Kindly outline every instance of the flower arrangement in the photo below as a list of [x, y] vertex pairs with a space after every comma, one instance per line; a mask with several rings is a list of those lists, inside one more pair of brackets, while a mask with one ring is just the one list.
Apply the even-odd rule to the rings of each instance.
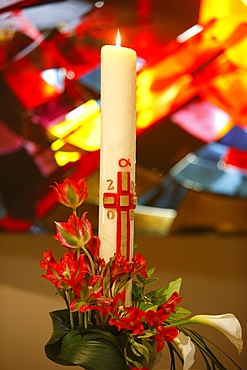
[[[123, 255], [115, 253], [107, 262], [100, 257], [100, 240], [94, 234], [86, 213], [78, 215], [78, 207], [87, 199], [87, 186], [85, 180], [81, 179], [77, 182], [71, 179], [65, 179], [62, 184], [52, 186], [59, 202], [73, 210], [67, 222], [55, 222], [56, 228], [55, 238], [67, 250], [58, 262], [52, 251], [44, 252], [40, 267], [46, 271], [42, 276], [54, 284], [59, 295], [65, 300], [66, 308], [50, 313], [53, 324], [53, 333], [45, 348], [47, 357], [53, 361], [62, 365], [76, 365], [88, 370], [119, 370], [152, 369], [159, 360], [164, 346], [168, 347], [170, 355], [170, 369], [175, 370], [177, 361], [182, 362], [184, 370], [189, 370], [194, 362], [195, 347], [199, 349], [205, 361], [205, 370], [218, 369], [227, 370], [210, 349], [205, 338], [195, 331], [189, 328], [188, 324], [199, 323], [212, 326], [221, 331], [235, 346], [240, 354], [243, 345], [241, 327], [239, 322], [233, 314], [214, 316], [197, 315], [189, 318], [190, 312], [179, 305], [182, 299], [179, 295], [181, 280], [180, 278], [157, 290], [148, 290], [148, 286], [157, 279], [153, 277], [154, 269], [147, 271], [145, 258], [140, 254], [135, 254], [131, 261], [127, 261]], [[241, 368], [231, 360], [236, 367]]]

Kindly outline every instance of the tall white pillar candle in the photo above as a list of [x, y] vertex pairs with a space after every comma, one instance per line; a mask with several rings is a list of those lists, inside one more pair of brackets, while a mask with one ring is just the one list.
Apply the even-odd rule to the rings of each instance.
[[101, 138], [100, 161], [99, 209], [99, 237], [101, 241], [100, 252], [101, 257], [107, 261], [117, 252], [121, 253], [128, 259], [132, 258], [133, 250], [134, 228], [134, 210], [136, 202], [135, 191], [136, 136], [136, 54], [134, 50], [116, 45], [104, 45], [101, 50]]

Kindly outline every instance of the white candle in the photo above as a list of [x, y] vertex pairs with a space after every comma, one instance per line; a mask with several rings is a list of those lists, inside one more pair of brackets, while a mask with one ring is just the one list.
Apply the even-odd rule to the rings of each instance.
[[136, 135], [136, 53], [132, 49], [121, 47], [119, 41], [119, 45], [106, 45], [102, 47], [101, 52], [101, 139], [100, 162], [99, 207], [99, 237], [101, 241], [100, 254], [107, 262], [116, 252], [122, 253], [126, 258], [131, 259], [133, 252], [134, 226], [134, 210], [136, 201], [135, 190]]

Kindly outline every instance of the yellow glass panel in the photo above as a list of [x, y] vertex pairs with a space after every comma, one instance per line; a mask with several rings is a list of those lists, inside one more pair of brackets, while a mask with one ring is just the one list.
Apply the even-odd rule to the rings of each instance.
[[63, 166], [70, 162], [75, 162], [80, 159], [80, 158], [82, 154], [78, 152], [70, 152], [58, 151], [54, 153], [54, 155], [55, 159], [58, 165], [62, 167]]
[[246, 21], [247, 9], [247, 0], [201, 0], [200, 5], [198, 23], [202, 25], [206, 25], [210, 20], [215, 19], [221, 19], [238, 16], [239, 22]]
[[56, 151], [60, 149], [65, 145], [65, 141], [61, 139], [58, 139], [51, 144], [51, 149], [54, 151]]
[[66, 138], [66, 142], [86, 151], [94, 151], [99, 149], [100, 147], [101, 125], [101, 121], [100, 112], [98, 112], [96, 116], [96, 114], [86, 123], [85, 123], [79, 128]]
[[81, 126], [86, 122], [91, 119], [94, 115], [99, 113], [99, 106], [95, 100], [89, 100], [89, 101], [82, 105], [78, 107], [77, 108], [66, 115], [66, 120], [61, 123], [54, 126], [49, 129], [50, 133], [55, 136], [59, 138], [64, 138], [68, 135], [70, 134]]

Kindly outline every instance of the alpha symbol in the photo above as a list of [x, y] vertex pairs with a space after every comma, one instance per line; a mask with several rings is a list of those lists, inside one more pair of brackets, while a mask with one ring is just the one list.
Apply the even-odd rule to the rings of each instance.
[[131, 162], [130, 159], [122, 158], [118, 161], [119, 166], [123, 168], [128, 167], [126, 166], [131, 166]]

